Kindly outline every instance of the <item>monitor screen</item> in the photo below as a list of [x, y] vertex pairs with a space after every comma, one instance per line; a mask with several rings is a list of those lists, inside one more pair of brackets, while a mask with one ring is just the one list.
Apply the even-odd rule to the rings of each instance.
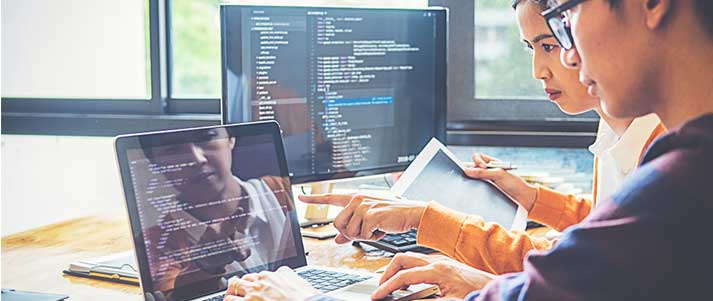
[[445, 138], [446, 64], [446, 9], [373, 9], [223, 5], [221, 9], [223, 93], [223, 123], [265, 120], [277, 120], [282, 127], [290, 174], [294, 182], [298, 183], [383, 173], [403, 170], [432, 137]]

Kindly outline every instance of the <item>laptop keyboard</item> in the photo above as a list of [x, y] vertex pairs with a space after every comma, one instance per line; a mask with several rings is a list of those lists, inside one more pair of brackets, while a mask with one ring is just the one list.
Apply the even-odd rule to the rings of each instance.
[[200, 300], [203, 301], [223, 301], [225, 296], [225, 294], [221, 294], [221, 295], [214, 296], [207, 299]]
[[332, 291], [369, 279], [370, 277], [366, 276], [322, 270], [314, 269], [311, 269], [299, 272], [298, 275], [309, 282], [314, 287], [324, 293]]
[[417, 231], [413, 229], [407, 232], [395, 234], [386, 234], [380, 241], [388, 243], [392, 245], [400, 247], [408, 245], [415, 245], [416, 241]]
[[[338, 272], [314, 269], [310, 269], [298, 272], [298, 275], [309, 282], [314, 287], [324, 293], [339, 289], [347, 286], [353, 284], [364, 281], [371, 277]], [[215, 296], [205, 299], [200, 300], [202, 301], [220, 301], [224, 300], [225, 294]]]

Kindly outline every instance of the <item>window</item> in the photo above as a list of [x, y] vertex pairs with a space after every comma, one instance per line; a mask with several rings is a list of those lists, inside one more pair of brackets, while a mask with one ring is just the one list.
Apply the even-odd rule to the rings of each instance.
[[[173, 55], [173, 96], [177, 98], [219, 98], [221, 93], [220, 60], [220, 43], [219, 0], [173, 0], [171, 12]], [[428, 3], [424, 0], [372, 0], [368, 1], [362, 0], [236, 0], [232, 1], [223, 1], [251, 5], [274, 5], [347, 6], [374, 7], [426, 7]]]
[[[20, 133], [62, 135], [105, 135], [171, 128], [216, 124], [220, 122], [220, 55], [219, 0], [131, 0], [127, 1], [95, 0], [54, 1], [50, 0], [3, 1], [2, 20], [2, 133]], [[580, 146], [591, 140], [596, 129], [596, 114], [568, 117], [543, 97], [539, 83], [530, 77], [530, 56], [521, 46], [510, 1], [491, 0], [231, 0], [246, 4], [393, 7], [410, 7], [443, 6], [449, 8], [449, 87], [448, 93], [449, 143], [489, 144], [504, 141], [528, 144], [553, 143], [540, 137], [555, 132], [568, 132], [562, 139], [580, 142], [564, 144]], [[526, 133], [526, 139], [507, 137], [503, 138], [502, 132]]]
[[219, 105], [217, 98], [210, 104], [213, 108], [193, 110], [190, 106], [174, 106], [168, 97], [166, 81], [166, 39], [165, 0], [134, 0], [118, 2], [109, 0], [75, 0], [71, 1], [28, 0], [24, 1], [4, 1], [2, 12], [2, 134], [19, 134], [109, 136], [126, 133], [215, 124], [221, 119], [216, 114], [196, 115], [185, 114], [212, 110], [217, 112]]
[[487, 99], [520, 98], [529, 99], [544, 99], [541, 84], [532, 78], [531, 65], [531, 57], [522, 44], [514, 13], [509, 4], [511, 1], [483, 0], [475, 1], [475, 60], [475, 98]]
[[2, 18], [2, 97], [51, 99], [56, 98], [91, 99], [150, 99], [150, 73], [148, 19], [148, 2], [141, 0], [124, 1], [94, 0], [66, 1], [24, 0], [3, 3]]
[[543, 98], [539, 81], [532, 79], [530, 56], [521, 44], [514, 14], [510, 5], [511, 1], [492, 0], [462, 1], [430, 0], [430, 5], [449, 7], [449, 34], [448, 143], [470, 145], [584, 147], [594, 141], [598, 118], [594, 112], [576, 116], [569, 116], [560, 111], [556, 105]]
[[180, 98], [219, 98], [221, 89], [220, 52], [220, 43], [219, 0], [172, 0], [171, 4], [172, 46], [173, 53], [172, 96]]

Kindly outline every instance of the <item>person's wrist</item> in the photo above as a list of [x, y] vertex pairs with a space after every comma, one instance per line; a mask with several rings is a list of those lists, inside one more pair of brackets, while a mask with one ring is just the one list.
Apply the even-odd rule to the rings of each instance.
[[536, 202], [538, 193], [538, 189], [535, 185], [527, 184], [526, 194], [523, 196], [524, 202], [523, 207], [529, 212], [533, 209]]
[[422, 217], [427, 207], [427, 203], [418, 202], [414, 202], [414, 204], [412, 207], [411, 212], [409, 216], [410, 221], [409, 222], [410, 228], [414, 229], [418, 229]]

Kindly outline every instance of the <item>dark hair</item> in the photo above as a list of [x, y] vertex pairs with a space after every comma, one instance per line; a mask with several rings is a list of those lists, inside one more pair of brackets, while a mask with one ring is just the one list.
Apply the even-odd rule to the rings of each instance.
[[713, 1], [709, 0], [696, 0], [696, 10], [698, 14], [699, 19], [702, 23], [708, 32], [710, 36], [713, 36]]
[[[713, 1], [709, 0], [695, 0], [695, 9], [698, 15], [698, 17], [701, 23], [708, 32], [710, 36], [713, 36]], [[615, 7], [620, 4], [621, 0], [608, 0], [611, 7]]]
[[526, 1], [531, 1], [538, 5], [539, 8], [543, 11], [547, 10], [550, 7], [547, 0], [512, 0], [512, 8], [514, 9], [518, 8], [516, 7]]
[[[698, 14], [699, 19], [704, 27], [708, 31], [709, 35], [713, 36], [713, 1], [709, 0], [695, 0], [695, 7]], [[519, 5], [526, 1], [534, 1], [543, 11], [549, 8], [557, 5], [557, 1], [553, 0], [512, 0], [512, 5], [513, 9], [516, 9], [518, 5]], [[617, 7], [621, 2], [621, 0], [607, 0], [607, 1], [611, 7]]]

